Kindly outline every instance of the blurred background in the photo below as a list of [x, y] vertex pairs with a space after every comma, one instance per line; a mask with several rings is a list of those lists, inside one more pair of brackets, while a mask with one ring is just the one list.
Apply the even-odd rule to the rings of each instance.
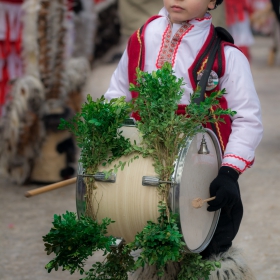
[[[74, 177], [77, 173], [77, 164], [79, 153], [74, 137], [67, 131], [58, 130], [59, 118], [70, 119], [81, 107], [88, 93], [95, 99], [104, 94], [109, 84], [111, 76], [125, 48], [129, 36], [145, 22], [152, 14], [157, 14], [162, 7], [162, 0], [79, 0], [12, 0], [0, 1], [0, 210], [0, 279], [6, 280], [37, 279], [79, 279], [79, 275], [70, 276], [68, 272], [59, 271], [48, 274], [44, 267], [51, 257], [45, 254], [42, 236], [49, 231], [54, 214], [61, 214], [70, 211], [76, 212], [75, 184], [27, 199], [24, 195], [26, 191]], [[280, 194], [280, 131], [279, 127], [280, 83], [280, 63], [278, 50], [280, 45], [279, 1], [257, 0], [240, 1], [224, 0], [223, 4], [211, 13], [214, 25], [226, 28], [233, 36], [236, 44], [244, 53], [250, 62], [256, 88], [261, 101], [265, 131], [263, 139], [257, 150], [255, 165], [240, 177], [240, 182], [245, 211], [241, 228], [235, 241], [235, 245], [243, 249], [258, 280], [280, 280], [280, 221], [278, 215], [280, 208], [278, 201]], [[101, 254], [97, 254], [90, 262], [102, 259]]]

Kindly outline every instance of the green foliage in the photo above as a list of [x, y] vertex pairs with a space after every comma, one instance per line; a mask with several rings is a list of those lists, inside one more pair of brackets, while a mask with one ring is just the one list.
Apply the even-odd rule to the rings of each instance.
[[114, 99], [107, 101], [103, 96], [95, 101], [94, 102], [89, 94], [87, 97], [87, 101], [82, 105], [81, 112], [76, 114], [69, 122], [63, 119], [62, 119], [58, 129], [66, 129], [73, 133], [76, 137], [77, 143], [81, 150], [80, 163], [81, 161], [88, 174], [94, 174], [97, 170], [99, 165], [109, 163], [115, 159], [121, 157], [130, 146], [130, 143], [128, 139], [124, 138], [118, 130], [123, 124], [124, 120], [128, 118], [132, 110], [132, 104], [125, 101], [125, 97]]
[[115, 243], [115, 238], [104, 236], [107, 232], [107, 226], [113, 222], [108, 218], [103, 219], [100, 224], [88, 217], [82, 217], [78, 220], [75, 213], [69, 212], [67, 210], [66, 214], [61, 215], [54, 215], [53, 227], [47, 235], [43, 237], [44, 245], [48, 255], [53, 253], [57, 256], [46, 265], [46, 269], [51, 273], [52, 269], [58, 270], [59, 265], [64, 270], [69, 270], [72, 275], [77, 269], [81, 274], [84, 272], [83, 265], [84, 267], [84, 262], [88, 257], [93, 255], [93, 252], [102, 249], [105, 253], [110, 250], [110, 245]]
[[[166, 181], [170, 180], [171, 174], [173, 173], [174, 163], [181, 147], [185, 145], [186, 136], [193, 137], [196, 133], [204, 131], [203, 125], [209, 122], [213, 122], [223, 121], [222, 116], [226, 114], [234, 115], [230, 109], [224, 110], [219, 107], [219, 99], [225, 92], [225, 90], [214, 92], [202, 102], [196, 105], [193, 100], [199, 96], [200, 87], [198, 87], [191, 97], [190, 104], [186, 107], [186, 111], [184, 115], [177, 115], [175, 112], [184, 92], [182, 88], [183, 83], [183, 79], [178, 79], [174, 74], [171, 64], [166, 62], [161, 69], [150, 73], [141, 71], [137, 68], [137, 74], [136, 85], [130, 83], [130, 90], [138, 92], [138, 97], [134, 101], [134, 110], [139, 112], [142, 121], [138, 123], [138, 128], [141, 133], [143, 140], [143, 147], [137, 150], [145, 156], [148, 156], [154, 159], [155, 170], [161, 180]], [[167, 197], [169, 190], [169, 186], [160, 186], [160, 192], [163, 196], [163, 200], [167, 201]]]
[[[137, 76], [136, 85], [130, 84], [130, 90], [138, 92], [139, 97], [131, 102], [125, 102], [124, 97], [107, 102], [103, 96], [95, 102], [89, 95], [81, 111], [69, 122], [61, 120], [60, 129], [68, 129], [76, 136], [78, 145], [82, 149], [80, 160], [89, 175], [96, 172], [100, 164], [105, 165], [122, 156], [136, 151], [136, 155], [128, 163], [120, 161], [114, 167], [114, 172], [125, 167], [138, 158], [138, 154], [151, 157], [154, 161], [155, 170], [161, 180], [169, 182], [174, 168], [174, 163], [180, 150], [185, 144], [185, 139], [205, 130], [204, 126], [208, 123], [222, 122], [224, 115], [235, 115], [230, 109], [224, 110], [219, 107], [219, 99], [225, 94], [225, 90], [213, 92], [199, 104], [195, 104], [194, 99], [198, 97], [200, 93], [199, 86], [191, 96], [190, 104], [186, 108], [185, 114], [178, 116], [175, 112], [184, 92], [182, 88], [184, 84], [183, 80], [175, 76], [171, 64], [165, 63], [162, 68], [151, 73], [143, 72], [137, 69]], [[106, 217], [100, 224], [90, 218], [82, 217], [80, 221], [76, 220], [75, 214], [68, 212], [64, 215], [60, 216], [55, 215], [54, 227], [44, 238], [47, 254], [54, 252], [57, 257], [46, 265], [49, 272], [54, 268], [57, 270], [59, 266], [71, 273], [77, 270], [82, 274], [84, 261], [98, 249], [104, 250], [104, 254], [109, 253], [104, 262], [94, 264], [83, 280], [94, 280], [113, 279], [126, 280], [128, 271], [144, 266], [145, 264], [156, 265], [159, 277], [163, 275], [165, 266], [169, 262], [181, 262], [181, 269], [178, 280], [189, 280], [208, 279], [210, 272], [220, 265], [220, 263], [202, 260], [200, 254], [188, 254], [178, 226], [178, 217], [171, 212], [167, 204], [170, 184], [161, 184], [158, 188], [162, 200], [159, 205], [159, 214], [158, 223], [148, 221], [143, 230], [136, 235], [133, 242], [120, 247], [112, 249], [109, 245], [115, 240], [111, 237], [105, 237], [107, 227], [112, 221]], [[142, 121], [137, 124], [143, 141], [141, 146], [131, 145], [128, 139], [124, 138], [118, 129], [133, 110], [139, 112]], [[92, 201], [91, 197], [95, 182], [87, 181], [87, 207]], [[130, 254], [132, 250], [142, 249], [140, 256], [135, 263]], [[92, 212], [90, 208], [87, 214]]]
[[142, 231], [135, 236], [135, 240], [131, 243], [127, 245], [130, 249], [134, 250], [138, 249], [142, 249], [140, 256], [137, 260], [135, 264], [135, 269], [144, 266], [145, 264], [154, 265], [157, 267], [159, 276], [164, 276], [164, 268], [166, 264], [170, 261], [177, 262], [182, 258], [183, 249], [185, 244], [182, 240], [182, 235], [179, 231], [177, 223], [177, 216], [172, 214], [170, 215], [169, 220], [166, 213], [166, 204], [163, 202], [159, 202], [159, 212], [158, 223], [156, 223], [149, 221]]
[[216, 269], [216, 267], [220, 268], [221, 267], [220, 262], [211, 261], [207, 260], [203, 260], [202, 258], [203, 257], [198, 254], [185, 254], [185, 255], [181, 262], [181, 269], [178, 275], [177, 279], [180, 280], [197, 280], [201, 279], [205, 280], [209, 280], [209, 277], [210, 273]]
[[215, 270], [215, 267], [220, 267], [220, 263], [203, 259], [199, 254], [193, 253], [189, 253], [186, 249], [186, 245], [182, 240], [182, 235], [179, 230], [178, 225], [178, 215], [170, 214], [169, 220], [166, 211], [167, 205], [163, 202], [159, 202], [159, 214], [158, 223], [154, 223], [149, 221], [142, 231], [135, 236], [135, 240], [126, 246], [131, 250], [142, 249], [140, 256], [135, 262], [134, 269], [138, 269], [140, 267], [144, 267], [145, 264], [152, 265], [156, 265], [158, 271], [157, 273], [159, 277], [163, 276], [165, 271], [164, 269], [168, 262], [179, 262], [181, 267], [180, 272], [178, 276], [178, 280], [198, 280], [202, 279], [207, 280], [209, 277], [211, 271]]
[[131, 255], [131, 251], [127, 248], [122, 246], [120, 248], [116, 248], [112, 249], [110, 253], [106, 257], [106, 258], [102, 263], [100, 262], [93, 264], [91, 269], [86, 273], [87, 276], [80, 280], [105, 280], [109, 279], [116, 280], [128, 280], [128, 272], [133, 270], [134, 265], [134, 261]]

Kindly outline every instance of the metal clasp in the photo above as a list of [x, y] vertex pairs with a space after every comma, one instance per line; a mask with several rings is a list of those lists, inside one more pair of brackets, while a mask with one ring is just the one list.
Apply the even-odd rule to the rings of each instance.
[[174, 184], [174, 181], [163, 181], [156, 177], [148, 176], [143, 176], [142, 179], [142, 185], [145, 186], [158, 186], [159, 184], [166, 183]]
[[97, 181], [107, 182], [111, 183], [115, 183], [116, 181], [116, 174], [114, 173], [112, 173], [107, 179], [105, 173], [103, 172], [98, 172], [96, 173], [91, 175], [89, 174], [84, 174], [81, 176], [88, 177], [92, 177]]

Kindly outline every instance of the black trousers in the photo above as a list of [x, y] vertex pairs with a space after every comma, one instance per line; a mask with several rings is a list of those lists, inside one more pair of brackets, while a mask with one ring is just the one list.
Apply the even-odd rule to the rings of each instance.
[[[242, 203], [241, 196], [239, 202], [234, 205], [235, 206], [229, 207], [225, 206], [221, 211], [220, 217], [215, 232], [211, 241], [207, 247], [204, 251], [200, 253], [203, 258], [207, 258], [214, 254], [218, 254], [226, 251], [232, 246], [232, 242], [236, 235], [239, 229], [243, 215], [243, 207]], [[239, 187], [238, 185], [239, 195], [240, 193]]]

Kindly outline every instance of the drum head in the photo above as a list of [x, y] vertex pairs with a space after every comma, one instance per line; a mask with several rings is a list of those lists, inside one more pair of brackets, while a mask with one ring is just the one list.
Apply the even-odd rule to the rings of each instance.
[[171, 202], [173, 212], [178, 213], [180, 217], [180, 221], [181, 231], [189, 251], [198, 253], [204, 250], [210, 242], [216, 228], [220, 212], [221, 211], [212, 212], [208, 212], [207, 209], [208, 204], [205, 202], [201, 208], [193, 208], [192, 203], [192, 199], [199, 198], [205, 199], [210, 197], [209, 192], [209, 186], [212, 180], [217, 176], [219, 168], [221, 164], [221, 153], [219, 144], [217, 139], [213, 132], [209, 130], [204, 134], [208, 149], [210, 153], [208, 154], [198, 154], [203, 134], [201, 133], [197, 134], [193, 139], [186, 139], [186, 146], [181, 151], [178, 158], [174, 174], [174, 178], [177, 184], [173, 186], [172, 195], [172, 204]]

